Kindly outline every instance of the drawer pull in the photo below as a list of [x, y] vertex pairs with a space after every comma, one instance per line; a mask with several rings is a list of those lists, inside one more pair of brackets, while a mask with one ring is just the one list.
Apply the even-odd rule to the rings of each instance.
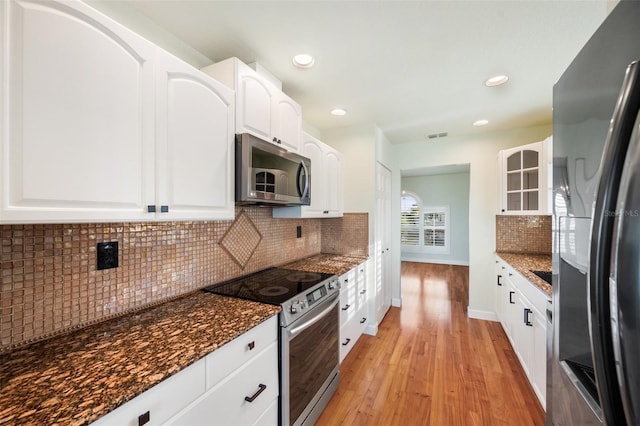
[[346, 306], [341, 309], [344, 311], [345, 311], [349, 309], [351, 305], [350, 304], [346, 304], [348, 305], [344, 305]]
[[150, 411], [147, 411], [138, 417], [138, 426], [142, 426], [146, 424], [150, 421]]
[[366, 322], [366, 318], [364, 316], [360, 322], [362, 324]]
[[514, 302], [512, 297], [515, 293], [514, 291], [510, 291], [509, 294], [509, 303], [511, 304], [515, 304], [515, 302]]
[[367, 290], [365, 289], [364, 289], [360, 291], [360, 294], [363, 295], [365, 294]]
[[251, 397], [245, 396], [244, 400], [250, 403], [254, 401], [267, 387], [267, 386], [263, 384], [259, 384], [259, 388], [257, 392], [252, 396]]
[[255, 342], [253, 341], [251, 341], [248, 345], [249, 350], [253, 350], [255, 347]]
[[347, 346], [350, 342], [351, 340], [350, 338], [346, 338], [345, 342], [342, 343], [343, 346]]

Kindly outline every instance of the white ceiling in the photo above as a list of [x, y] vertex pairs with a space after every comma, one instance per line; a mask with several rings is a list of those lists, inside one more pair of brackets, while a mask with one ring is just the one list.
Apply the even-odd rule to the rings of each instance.
[[[453, 137], [551, 123], [552, 86], [606, 16], [606, 1], [303, 1], [126, 0], [126, 3], [214, 61], [236, 56], [247, 63], [258, 62], [282, 80], [284, 91], [303, 106], [303, 120], [320, 131], [359, 124], [377, 124], [393, 144], [424, 140], [427, 134], [446, 132]], [[303, 52], [316, 56], [316, 66], [307, 70], [296, 69], [291, 62], [292, 55]], [[483, 80], [497, 73], [507, 73], [511, 78], [506, 85], [495, 88], [484, 87]], [[350, 111], [346, 117], [332, 117], [328, 110], [340, 106]], [[474, 120], [487, 118], [491, 123], [481, 128], [471, 126]]]

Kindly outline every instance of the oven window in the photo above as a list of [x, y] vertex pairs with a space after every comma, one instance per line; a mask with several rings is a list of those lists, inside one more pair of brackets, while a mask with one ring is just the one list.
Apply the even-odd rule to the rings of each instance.
[[293, 424], [298, 418], [322, 386], [325, 381], [339, 363], [339, 312], [337, 304], [324, 318], [292, 338], [289, 343], [290, 365], [290, 387], [289, 391], [290, 407], [290, 423]]

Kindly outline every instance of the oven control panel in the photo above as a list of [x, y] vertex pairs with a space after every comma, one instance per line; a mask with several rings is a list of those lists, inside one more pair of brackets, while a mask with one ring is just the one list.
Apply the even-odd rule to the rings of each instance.
[[319, 284], [306, 293], [302, 293], [282, 304], [282, 309], [281, 325], [286, 326], [315, 307], [317, 305], [323, 300], [340, 290], [340, 286], [337, 277], [334, 277]]

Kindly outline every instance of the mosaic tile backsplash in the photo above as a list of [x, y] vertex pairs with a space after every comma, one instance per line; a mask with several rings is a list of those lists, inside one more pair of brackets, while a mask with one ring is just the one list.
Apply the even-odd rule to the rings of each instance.
[[333, 254], [339, 254], [353, 256], [368, 256], [368, 239], [369, 225], [367, 213], [344, 213], [342, 218], [321, 219], [322, 245], [322, 253]]
[[552, 236], [551, 227], [552, 217], [547, 215], [539, 216], [524, 216], [496, 215], [496, 252], [505, 252], [535, 254], [546, 254], [551, 255], [552, 247]]
[[[228, 245], [224, 250], [219, 243], [234, 221], [185, 222], [162, 222], [52, 225], [0, 225], [0, 352], [11, 350], [15, 346], [161, 302], [203, 287], [268, 267], [282, 264], [321, 253], [323, 222], [329, 219], [272, 219], [272, 208], [237, 207], [236, 216], [243, 226], [256, 228], [262, 237], [250, 256], [242, 256], [243, 269], [228, 253], [244, 253], [244, 246], [236, 252], [232, 244], [243, 244], [242, 239], [235, 242], [225, 241]], [[108, 241], [119, 241], [119, 268], [96, 270], [96, 243]], [[367, 250], [368, 229], [365, 225], [363, 247], [355, 248], [352, 240], [343, 245], [354, 251]], [[367, 218], [345, 214], [345, 221], [368, 225]], [[302, 238], [296, 238], [296, 228], [302, 225]], [[334, 243], [333, 248], [343, 247]], [[343, 219], [330, 219], [339, 222]]]

